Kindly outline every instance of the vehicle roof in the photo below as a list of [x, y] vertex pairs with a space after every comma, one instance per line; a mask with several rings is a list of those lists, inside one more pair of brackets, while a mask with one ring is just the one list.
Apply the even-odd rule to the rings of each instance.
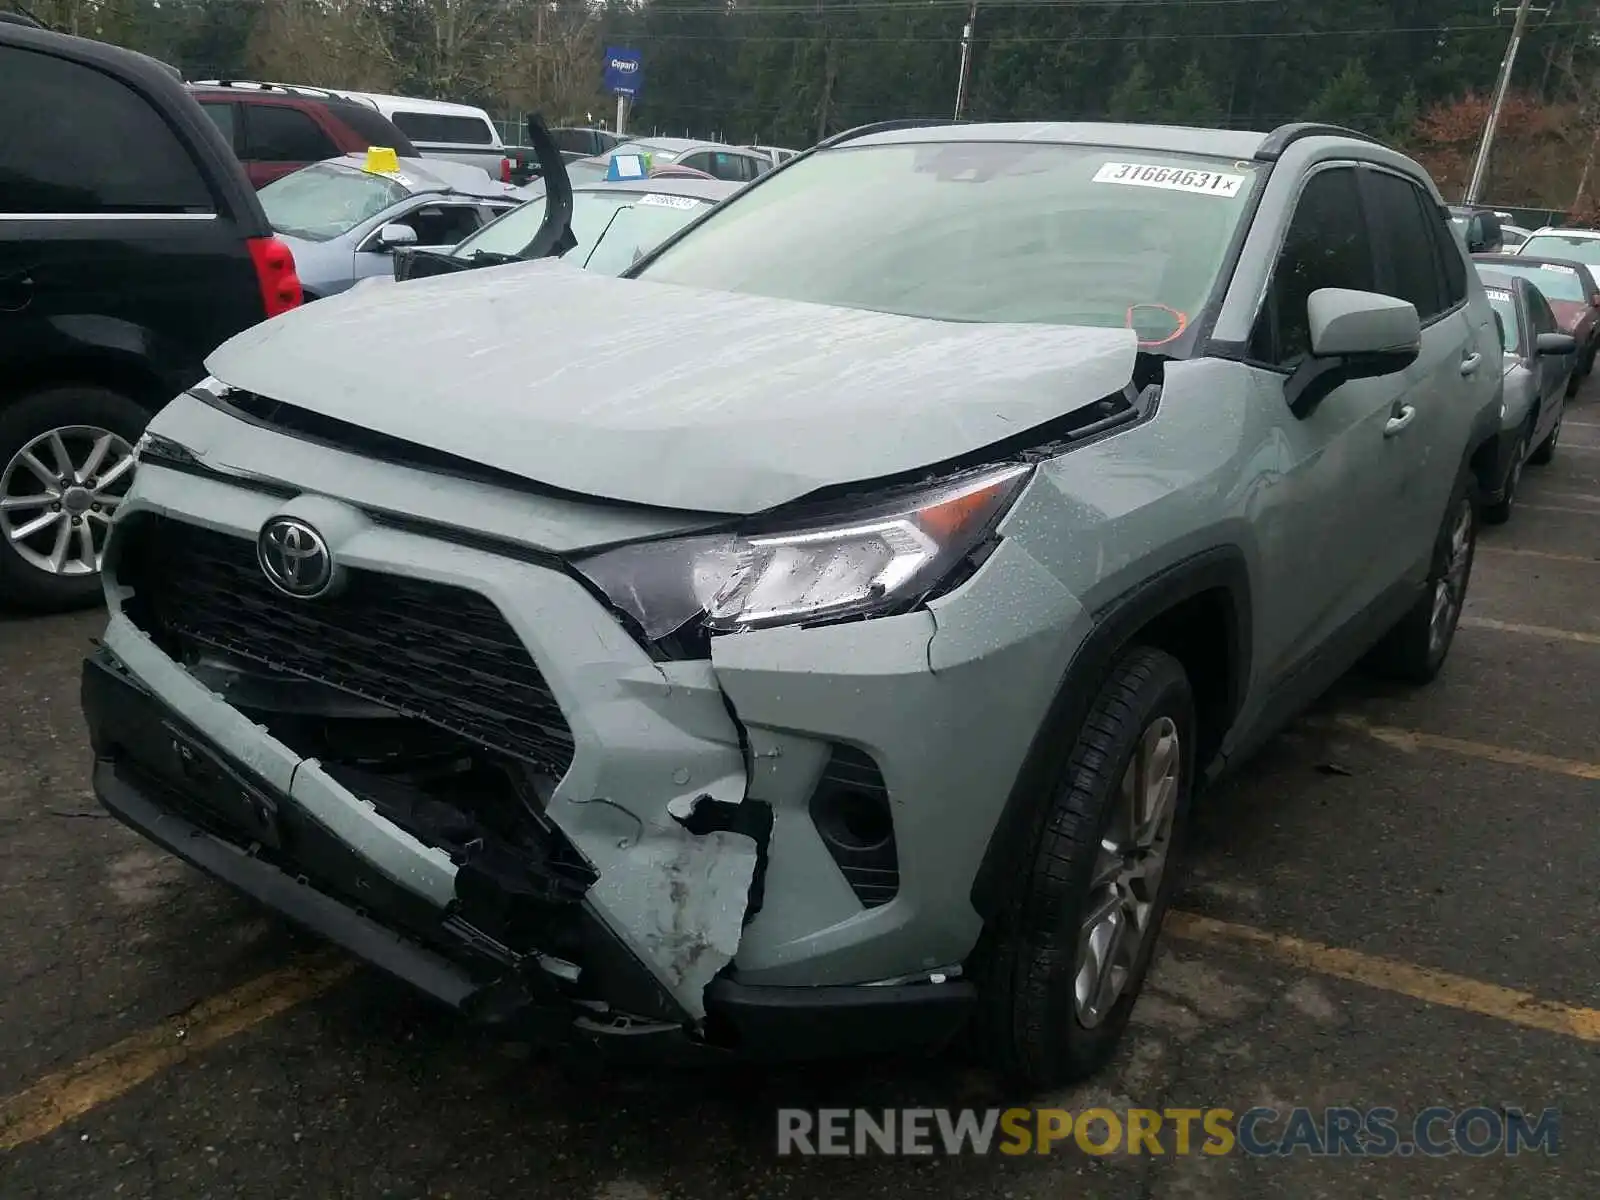
[[1472, 255], [1474, 262], [1530, 265], [1535, 267], [1554, 266], [1576, 270], [1585, 274], [1592, 274], [1592, 269], [1588, 264], [1549, 255], [1510, 253], [1493, 254], [1489, 253], [1481, 253]]
[[360, 92], [339, 89], [340, 94], [362, 98], [380, 106], [403, 108], [413, 112], [477, 116], [489, 121], [487, 112], [479, 107], [453, 102], [416, 98], [382, 93]]
[[680, 156], [694, 150], [736, 151], [749, 155], [753, 147], [717, 142], [683, 138], [644, 136], [637, 137], [625, 136], [618, 144], [618, 149], [628, 145], [639, 145], [653, 147], [672, 152]]
[[[525, 197], [518, 189], [493, 178], [481, 168], [444, 159], [419, 158], [402, 161], [397, 181], [412, 194], [428, 192], [448, 192], [486, 198], [520, 200]], [[367, 157], [365, 153], [346, 155], [328, 159], [322, 162], [365, 172]]]
[[1535, 236], [1548, 234], [1572, 237], [1583, 239], [1600, 239], [1600, 230], [1581, 228], [1572, 228], [1553, 226], [1543, 226], [1533, 231], [1530, 236]]
[[[613, 181], [596, 181], [572, 185], [574, 192], [661, 194], [687, 197], [716, 203], [726, 199], [747, 184], [740, 182], [679, 177], [662, 177], [639, 180]], [[540, 189], [543, 180], [534, 180], [525, 190]]]
[[[1169, 125], [1092, 122], [997, 122], [930, 125], [868, 132], [841, 144], [847, 146], [964, 141], [1033, 142], [1176, 151], [1217, 157], [1251, 159], [1268, 139], [1268, 135], [1258, 131], [1225, 130]], [[1352, 144], [1371, 145], [1353, 139]]]
[[598, 182], [574, 186], [574, 191], [649, 193], [680, 196], [711, 201], [722, 201], [746, 185], [740, 182], [682, 177], [658, 177], [639, 180]]

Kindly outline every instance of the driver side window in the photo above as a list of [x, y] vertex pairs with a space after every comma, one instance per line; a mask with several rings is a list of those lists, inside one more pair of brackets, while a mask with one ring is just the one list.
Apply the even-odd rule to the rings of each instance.
[[1370, 291], [1376, 290], [1372, 247], [1366, 226], [1354, 167], [1336, 167], [1312, 174], [1301, 193], [1250, 340], [1249, 357], [1255, 361], [1292, 369], [1311, 349], [1307, 302], [1312, 292], [1326, 287]]

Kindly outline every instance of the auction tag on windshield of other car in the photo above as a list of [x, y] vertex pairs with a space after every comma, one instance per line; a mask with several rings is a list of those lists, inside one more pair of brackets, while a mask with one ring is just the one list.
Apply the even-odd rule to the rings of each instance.
[[1092, 181], [1098, 183], [1108, 183], [1231, 197], [1238, 194], [1246, 179], [1244, 175], [1139, 163], [1107, 162], [1098, 169]]
[[1492, 288], [1486, 288], [1485, 291], [1488, 298], [1492, 301], [1497, 301], [1508, 303], [1511, 301], [1511, 295], [1508, 291]]
[[642, 206], [651, 206], [666, 207], [681, 210], [692, 210], [699, 204], [694, 198], [651, 193], [641, 197], [636, 203]]
[[1555, 264], [1540, 264], [1539, 269], [1565, 275], [1573, 276], [1577, 274], [1576, 269]]

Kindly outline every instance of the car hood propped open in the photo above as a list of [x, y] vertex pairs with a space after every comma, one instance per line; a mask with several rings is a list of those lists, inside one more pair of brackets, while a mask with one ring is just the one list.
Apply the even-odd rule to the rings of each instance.
[[1132, 330], [937, 321], [599, 276], [548, 260], [425, 280], [403, 287], [359, 290], [262, 323], [224, 344], [207, 362], [213, 374], [229, 385], [564, 490], [630, 503], [707, 512], [755, 513], [830, 486], [880, 479], [968, 455], [1082, 408], [1122, 389], [1133, 373], [1137, 347]]

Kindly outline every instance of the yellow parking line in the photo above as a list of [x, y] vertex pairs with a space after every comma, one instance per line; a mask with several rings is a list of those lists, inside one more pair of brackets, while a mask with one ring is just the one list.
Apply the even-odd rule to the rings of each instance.
[[1568, 1036], [1587, 1042], [1600, 1042], [1600, 1011], [1541, 999], [1531, 994], [1416, 965], [1183, 912], [1171, 912], [1164, 925], [1165, 932], [1186, 941], [1212, 945], [1232, 945], [1248, 947], [1299, 968], [1433, 1004], [1463, 1010], [1529, 1028]]
[[1555, 561], [1600, 565], [1600, 557], [1577, 555], [1479, 544], [1475, 552], [1479, 555], [1487, 554], [1534, 558]]
[[1463, 617], [1458, 621], [1461, 626], [1466, 627], [1571, 641], [1583, 644], [1600, 645], [1600, 633], [1566, 630], [1552, 627], [1500, 621], [1486, 618]]
[[[1373, 724], [1357, 716], [1341, 715], [1332, 720], [1335, 725], [1362, 733], [1396, 749], [1411, 753], [1421, 749], [1432, 749], [1505, 765], [1525, 767], [1587, 780], [1600, 780], [1600, 764], [1563, 758], [1468, 740], [1394, 727]], [[1316, 725], [1326, 723], [1313, 720], [1306, 723]]]
[[8, 1151], [46, 1136], [68, 1122], [136, 1088], [164, 1070], [323, 993], [353, 973], [355, 963], [321, 956], [256, 978], [232, 990], [203, 1001], [149, 1029], [134, 1034], [60, 1072], [49, 1075], [0, 1102], [0, 1151]]

